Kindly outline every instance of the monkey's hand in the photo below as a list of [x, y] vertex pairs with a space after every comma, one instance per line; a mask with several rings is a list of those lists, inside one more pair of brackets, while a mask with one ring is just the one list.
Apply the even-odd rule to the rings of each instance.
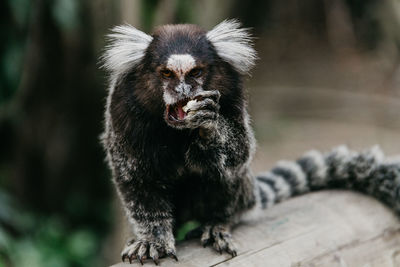
[[127, 243], [121, 254], [122, 257], [122, 261], [129, 260], [129, 263], [132, 263], [136, 258], [143, 266], [143, 262], [147, 259], [151, 259], [157, 265], [159, 265], [159, 258], [166, 257], [170, 257], [178, 261], [175, 248], [174, 241], [172, 234], [165, 237], [161, 238], [154, 239], [153, 237], [148, 238], [144, 238], [136, 240], [132, 240]]
[[203, 228], [203, 233], [201, 237], [201, 242], [204, 247], [208, 245], [212, 245], [215, 250], [222, 254], [223, 251], [227, 252], [233, 257], [238, 256], [234, 245], [232, 239], [230, 232], [230, 227], [225, 225], [219, 224], [221, 225], [208, 225]]
[[219, 104], [220, 92], [216, 90], [211, 91], [203, 91], [197, 94], [194, 98], [195, 100], [187, 106], [187, 115], [185, 118], [185, 127], [188, 128], [194, 129], [198, 128], [209, 129], [214, 127], [217, 121], [219, 108]]

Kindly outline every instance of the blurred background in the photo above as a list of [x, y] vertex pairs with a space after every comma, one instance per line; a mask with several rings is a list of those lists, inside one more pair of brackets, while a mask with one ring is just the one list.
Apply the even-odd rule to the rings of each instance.
[[105, 44], [104, 36], [112, 26], [126, 22], [144, 31], [150, 32], [154, 26], [167, 23], [196, 23], [208, 30], [225, 18], [239, 18], [246, 27], [252, 27], [260, 59], [251, 77], [246, 78], [251, 113], [258, 143], [258, 149], [253, 166], [256, 171], [264, 170], [280, 159], [294, 159], [308, 149], [315, 148], [325, 151], [338, 144], [346, 144], [357, 150], [379, 143], [388, 155], [399, 153], [400, 107], [400, 2], [396, 0], [175, 0], [160, 0], [3, 0], [0, 4], [1, 37], [0, 48], [0, 266], [57, 266], [105, 266], [119, 261], [120, 250], [130, 234], [110, 180], [110, 174], [104, 162], [104, 154], [97, 138], [101, 132], [107, 79], [98, 62]]

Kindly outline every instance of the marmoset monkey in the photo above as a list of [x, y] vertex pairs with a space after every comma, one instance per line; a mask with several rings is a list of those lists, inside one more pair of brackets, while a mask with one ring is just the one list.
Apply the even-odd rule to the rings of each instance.
[[143, 261], [148, 258], [158, 264], [159, 258], [167, 256], [177, 259], [174, 238], [174, 229], [188, 220], [197, 220], [202, 226], [201, 242], [204, 246], [211, 245], [218, 251], [225, 251], [233, 256], [237, 254], [230, 232], [231, 227], [242, 219], [254, 215], [276, 203], [296, 195], [323, 188], [347, 188], [360, 191], [374, 196], [398, 211], [400, 165], [384, 161], [382, 152], [376, 147], [362, 153], [353, 152], [342, 146], [326, 154], [314, 151], [309, 152], [295, 162], [281, 161], [270, 171], [255, 177], [249, 167], [255, 148], [255, 141], [250, 124], [243, 84], [243, 78], [255, 64], [256, 55], [248, 29], [240, 28], [240, 22], [227, 19], [208, 32], [195, 25], [167, 25], [156, 28], [151, 36], [128, 25], [115, 27], [110, 35], [110, 43], [103, 57], [104, 67], [108, 70], [110, 82], [105, 115], [105, 131], [102, 138], [116, 188], [136, 236], [122, 251], [122, 259]]

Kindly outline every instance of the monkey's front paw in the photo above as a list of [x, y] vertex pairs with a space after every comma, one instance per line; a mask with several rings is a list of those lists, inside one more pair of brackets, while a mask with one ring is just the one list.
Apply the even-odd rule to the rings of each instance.
[[145, 240], [138, 240], [136, 241], [132, 241], [128, 242], [126, 246], [123, 250], [121, 254], [123, 263], [127, 258], [131, 264], [136, 258], [143, 266], [143, 262], [147, 259], [152, 259], [157, 266], [159, 263], [159, 259], [163, 257], [170, 257], [178, 261], [175, 248], [173, 245], [162, 244], [161, 242], [153, 242]]
[[233, 243], [232, 237], [229, 230], [229, 227], [222, 225], [216, 225], [214, 226], [205, 226], [201, 238], [201, 242], [204, 247], [208, 245], [212, 244], [215, 250], [222, 254], [223, 251], [225, 251], [231, 255], [233, 257], [237, 256], [236, 248], [235, 247]]
[[203, 91], [196, 95], [194, 99], [188, 102], [184, 108], [187, 113], [185, 120], [186, 127], [191, 128], [197, 128], [201, 127], [205, 128], [209, 128], [215, 123], [218, 116], [219, 106], [218, 102], [220, 97], [219, 91]]

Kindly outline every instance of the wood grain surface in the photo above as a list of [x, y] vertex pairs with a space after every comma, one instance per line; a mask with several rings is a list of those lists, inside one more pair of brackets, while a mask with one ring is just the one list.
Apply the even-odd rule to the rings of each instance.
[[[356, 266], [371, 267], [379, 267], [400, 266], [400, 224], [396, 216], [386, 207], [372, 198], [352, 192], [340, 191], [323, 191], [297, 197], [277, 205], [265, 211], [265, 216], [256, 222], [243, 223], [234, 229], [233, 234], [238, 250], [238, 257], [232, 258], [227, 254], [221, 255], [209, 248], [204, 248], [200, 245], [198, 240], [185, 241], [177, 244], [177, 254], [180, 262], [176, 262], [171, 259], [161, 259], [161, 266], [247, 266], [292, 267], [307, 266], [352, 267]], [[141, 266], [136, 262], [131, 265], [127, 263], [120, 263], [112, 266], [114, 267]], [[155, 265], [150, 261], [145, 261], [146, 266]]]

